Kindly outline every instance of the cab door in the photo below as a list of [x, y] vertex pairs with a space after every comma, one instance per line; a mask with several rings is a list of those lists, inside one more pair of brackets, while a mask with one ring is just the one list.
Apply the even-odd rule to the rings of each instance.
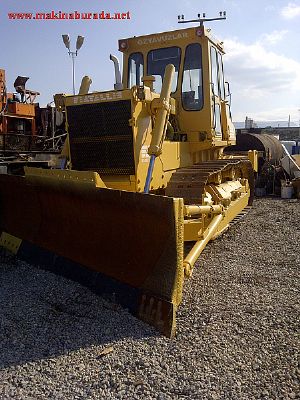
[[212, 45], [210, 49], [211, 69], [211, 80], [212, 104], [212, 115], [213, 117], [212, 124], [215, 134], [215, 139], [220, 140], [226, 140], [226, 134], [223, 123], [222, 118], [224, 113], [222, 112], [225, 105], [225, 92], [224, 79], [222, 57], [221, 53]]

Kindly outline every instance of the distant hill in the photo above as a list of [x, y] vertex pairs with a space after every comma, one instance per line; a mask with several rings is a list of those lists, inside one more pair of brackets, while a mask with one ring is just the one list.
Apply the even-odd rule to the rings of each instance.
[[[256, 124], [258, 128], [263, 128], [271, 126], [272, 127], [287, 127], [288, 125], [287, 121], [255, 121], [255, 125]], [[245, 127], [245, 122], [234, 122], [234, 125], [236, 129], [241, 129]], [[291, 127], [297, 127], [298, 125], [296, 123], [292, 122], [290, 124]]]

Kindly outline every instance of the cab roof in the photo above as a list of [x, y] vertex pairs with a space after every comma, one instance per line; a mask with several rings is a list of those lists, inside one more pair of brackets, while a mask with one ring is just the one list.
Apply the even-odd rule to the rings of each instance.
[[195, 38], [199, 39], [205, 37], [211, 42], [220, 50], [224, 52], [223, 46], [223, 42], [221, 42], [217, 39], [211, 34], [211, 29], [203, 26], [198, 26], [189, 28], [170, 31], [162, 32], [140, 36], [136, 36], [129, 38], [119, 40], [119, 50], [122, 52], [142, 51], [145, 48], [161, 47], [165, 47], [175, 45], [183, 45], [192, 42]]

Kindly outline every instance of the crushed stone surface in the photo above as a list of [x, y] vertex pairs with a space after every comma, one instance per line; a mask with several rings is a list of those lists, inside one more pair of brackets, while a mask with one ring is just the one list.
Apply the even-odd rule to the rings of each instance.
[[221, 237], [208, 245], [199, 259], [191, 279], [185, 282], [183, 301], [177, 314], [177, 336], [171, 340], [159, 335], [152, 328], [133, 317], [125, 310], [103, 300], [81, 285], [29, 265], [2, 251], [0, 263], [0, 400], [77, 399], [157, 399], [161, 400], [186, 399], [233, 399], [240, 400], [263, 399], [300, 399], [300, 375], [299, 282], [300, 260], [300, 201], [267, 198], [255, 200], [254, 207], [244, 218]]

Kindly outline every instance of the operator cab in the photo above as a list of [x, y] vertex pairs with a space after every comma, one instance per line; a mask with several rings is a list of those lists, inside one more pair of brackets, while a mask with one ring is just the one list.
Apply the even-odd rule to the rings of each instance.
[[[225, 91], [225, 84], [222, 57], [224, 53], [223, 44], [212, 36], [209, 30], [202, 25], [197, 27], [119, 40], [119, 49], [123, 54], [123, 87], [129, 89], [137, 85], [142, 87], [143, 83], [142, 77], [150, 75], [154, 77], [153, 89], [156, 93], [160, 93], [165, 69], [168, 64], [173, 64], [175, 68], [175, 73], [172, 84], [172, 97], [176, 99], [177, 111], [180, 116], [180, 125], [179, 129], [187, 134], [188, 140], [199, 141], [199, 133], [203, 140], [214, 138], [219, 141], [230, 141], [230, 136], [235, 137], [235, 132], [231, 121], [230, 108]], [[197, 138], [192, 134], [197, 132]]]
[[[179, 74], [181, 67], [182, 49], [177, 46], [168, 47], [149, 50], [145, 58], [145, 63], [143, 52], [129, 54], [128, 63], [128, 77], [127, 88], [131, 88], [135, 85], [142, 85], [142, 77], [145, 75], [152, 75], [155, 79], [153, 89], [156, 93], [160, 93], [165, 69], [168, 64], [173, 64], [175, 68], [175, 73], [172, 85], [172, 96], [175, 96], [179, 88]], [[202, 65], [202, 49], [199, 43], [188, 44], [185, 50], [185, 57], [183, 66], [182, 87], [181, 93], [182, 99], [182, 105], [185, 110], [201, 110], [203, 106], [203, 88]]]

